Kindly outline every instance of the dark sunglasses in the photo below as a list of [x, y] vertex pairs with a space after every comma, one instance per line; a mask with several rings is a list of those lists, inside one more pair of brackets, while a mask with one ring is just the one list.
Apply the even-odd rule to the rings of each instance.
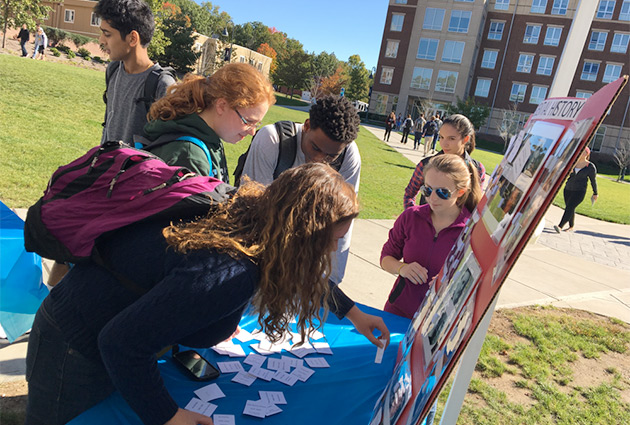
[[452, 192], [449, 189], [445, 188], [435, 188], [435, 189], [425, 185], [422, 185], [420, 189], [421, 192], [425, 198], [429, 198], [433, 192], [434, 190], [440, 199], [447, 200], [452, 196]]

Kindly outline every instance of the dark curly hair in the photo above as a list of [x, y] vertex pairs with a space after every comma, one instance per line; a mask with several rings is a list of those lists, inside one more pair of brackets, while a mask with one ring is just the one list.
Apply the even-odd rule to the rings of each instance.
[[344, 97], [327, 96], [317, 100], [316, 104], [311, 107], [309, 115], [310, 128], [315, 129], [321, 128], [325, 134], [333, 140], [346, 144], [350, 143], [356, 139], [359, 129], [360, 119], [353, 105]]
[[134, 30], [138, 32], [142, 46], [147, 47], [153, 36], [155, 25], [154, 16], [149, 6], [143, 0], [100, 0], [93, 9], [95, 15], [108, 22], [107, 23], [120, 32], [121, 37], [123, 40]]

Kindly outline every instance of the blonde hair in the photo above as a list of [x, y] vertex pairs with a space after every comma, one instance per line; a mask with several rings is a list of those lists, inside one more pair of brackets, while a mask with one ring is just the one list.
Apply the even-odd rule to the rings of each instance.
[[169, 87], [167, 95], [153, 103], [148, 114], [148, 120], [160, 119], [166, 121], [202, 111], [214, 105], [217, 99], [222, 98], [226, 100], [231, 108], [247, 108], [263, 103], [273, 105], [276, 99], [272, 85], [266, 77], [252, 66], [244, 63], [232, 63], [222, 67], [212, 75], [208, 77], [190, 74], [186, 75], [183, 80]]
[[231, 200], [221, 206], [208, 217], [189, 224], [167, 227], [163, 232], [168, 243], [180, 252], [212, 248], [237, 258], [244, 256], [257, 263], [260, 271], [260, 281], [252, 302], [254, 309], [258, 314], [261, 327], [271, 340], [277, 341], [288, 329], [291, 317], [297, 317], [297, 327], [304, 340], [308, 329], [321, 326], [320, 306], [329, 296], [328, 277], [331, 271], [331, 249], [336, 225], [345, 223], [358, 215], [358, 201], [353, 187], [328, 165], [320, 163], [309, 163], [287, 170], [266, 188], [256, 182], [246, 181]]
[[425, 175], [429, 170], [434, 169], [447, 175], [453, 180], [457, 190], [466, 189], [466, 193], [457, 199], [457, 204], [460, 207], [465, 206], [471, 212], [475, 209], [482, 195], [478, 173], [476, 167], [472, 162], [468, 163], [458, 155], [452, 154], [443, 154], [434, 156], [430, 159], [424, 170]]

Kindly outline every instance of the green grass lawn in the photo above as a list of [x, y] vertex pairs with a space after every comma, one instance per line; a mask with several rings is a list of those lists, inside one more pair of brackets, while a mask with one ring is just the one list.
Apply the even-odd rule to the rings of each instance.
[[[102, 101], [104, 78], [103, 72], [43, 61], [30, 61], [13, 55], [0, 55], [0, 168], [0, 199], [11, 207], [28, 207], [41, 196], [49, 178], [56, 168], [68, 163], [100, 142], [105, 106]], [[362, 159], [362, 169], [359, 195], [362, 207], [361, 218], [396, 218], [402, 210], [403, 192], [416, 165], [386, 145], [362, 127], [357, 140]], [[630, 185], [617, 183], [600, 176], [598, 180], [600, 188], [600, 197], [595, 206], [586, 201], [577, 209], [578, 213], [609, 221], [630, 224]], [[280, 120], [291, 120], [302, 122], [308, 117], [308, 113], [274, 105], [263, 122], [267, 124]], [[250, 136], [236, 145], [225, 144], [230, 173], [235, 168], [238, 156], [246, 150], [251, 140]], [[473, 152], [473, 157], [481, 161], [489, 174], [502, 159], [502, 155], [478, 149]], [[302, 101], [278, 95], [278, 104], [305, 105]], [[554, 204], [563, 207], [562, 194], [555, 198]]]

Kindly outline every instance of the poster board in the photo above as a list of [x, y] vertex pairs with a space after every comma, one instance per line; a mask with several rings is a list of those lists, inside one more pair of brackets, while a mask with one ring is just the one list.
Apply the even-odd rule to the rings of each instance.
[[398, 359], [391, 378], [374, 407], [370, 425], [417, 425], [423, 420], [465, 349], [480, 321], [501, 287], [519, 255], [568, 175], [572, 166], [591, 138], [628, 80], [627, 75], [601, 88], [588, 99], [570, 98], [551, 98], [541, 103], [530, 117], [524, 128], [513, 140], [499, 165], [494, 171], [484, 195], [448, 256], [443, 267], [419, 308], [399, 346]]

